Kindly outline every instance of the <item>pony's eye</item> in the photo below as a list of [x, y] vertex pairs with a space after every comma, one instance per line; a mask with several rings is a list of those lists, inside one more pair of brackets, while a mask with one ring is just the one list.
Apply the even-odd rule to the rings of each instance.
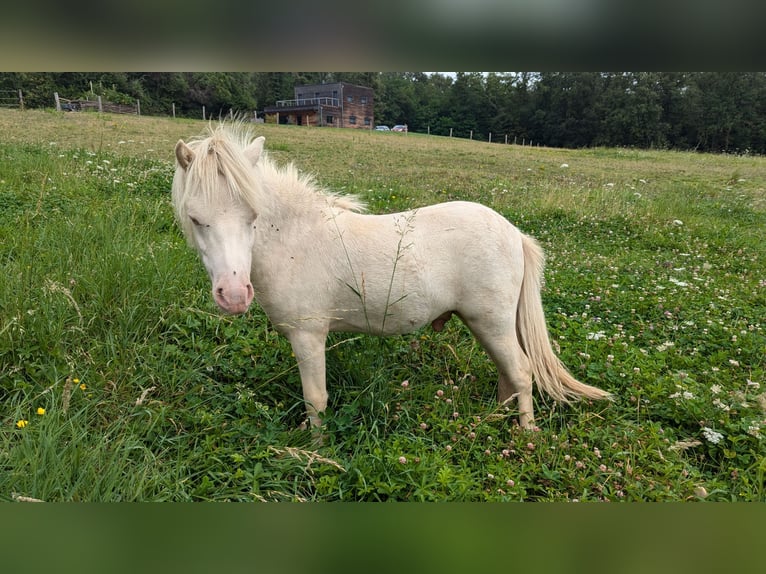
[[205, 225], [200, 222], [196, 217], [192, 216], [190, 216], [190, 218], [192, 222], [195, 226], [202, 227], [209, 227], [209, 225]]

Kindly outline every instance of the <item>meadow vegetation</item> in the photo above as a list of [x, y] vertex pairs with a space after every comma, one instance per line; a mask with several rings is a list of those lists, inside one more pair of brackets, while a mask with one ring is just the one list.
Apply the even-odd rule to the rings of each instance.
[[563, 361], [581, 380], [614, 393], [615, 402], [559, 406], [536, 394], [537, 431], [517, 428], [514, 410], [497, 408], [495, 368], [461, 323], [453, 319], [441, 334], [429, 330], [387, 339], [333, 333], [328, 344], [329, 408], [325, 416], [326, 444], [316, 449], [309, 432], [297, 429], [304, 415], [298, 371], [288, 342], [277, 334], [257, 305], [243, 317], [221, 317], [213, 303], [204, 269], [174, 223], [169, 197], [174, 142], [201, 133], [207, 125], [200, 121], [41, 111], [0, 111], [0, 500], [97, 501], [317, 500], [584, 501], [765, 501], [766, 373], [766, 160], [761, 157], [605, 148], [570, 150], [492, 144], [434, 136], [258, 125], [270, 154], [280, 162], [293, 161], [331, 189], [360, 195], [374, 212], [394, 211], [458, 198], [488, 204], [542, 243], [548, 258], [543, 300], [551, 336]]

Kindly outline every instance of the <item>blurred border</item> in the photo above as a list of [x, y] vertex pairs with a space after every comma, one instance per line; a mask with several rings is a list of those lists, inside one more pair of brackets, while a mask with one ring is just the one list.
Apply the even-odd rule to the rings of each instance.
[[1, 546], [4, 572], [38, 571], [127, 573], [164, 571], [287, 574], [309, 571], [324, 574], [359, 571], [430, 572], [540, 571], [627, 574], [695, 572], [762, 572], [759, 548], [763, 538], [764, 504], [333, 504], [121, 504], [53, 504], [7, 503], [2, 506]]
[[330, 0], [320, 5], [306, 0], [293, 0], [288, 4], [225, 0], [212, 4], [196, 0], [155, 2], [140, 0], [128, 3], [105, 0], [81, 0], [76, 3], [30, 0], [5, 6], [0, 24], [0, 68], [6, 71], [181, 70], [225, 70], [230, 71], [435, 69], [446, 70], [530, 70], [701, 69], [752, 70], [762, 67], [765, 42], [761, 29], [766, 6], [759, 0], [514, 0], [433, 0], [354, 3], [347, 0]]

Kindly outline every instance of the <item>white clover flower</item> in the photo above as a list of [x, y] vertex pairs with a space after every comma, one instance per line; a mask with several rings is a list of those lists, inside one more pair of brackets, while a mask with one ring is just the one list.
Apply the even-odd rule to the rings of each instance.
[[667, 349], [675, 346], [673, 342], [671, 341], [667, 341], [657, 346], [657, 349], [659, 352], [663, 352], [667, 350]]
[[708, 427], [702, 427], [702, 434], [706, 440], [713, 444], [717, 444], [724, 438], [722, 434]]
[[715, 398], [713, 401], [713, 405], [719, 408], [724, 411], [729, 411], [731, 410], [730, 406], [727, 405], [722, 402], [719, 398]]

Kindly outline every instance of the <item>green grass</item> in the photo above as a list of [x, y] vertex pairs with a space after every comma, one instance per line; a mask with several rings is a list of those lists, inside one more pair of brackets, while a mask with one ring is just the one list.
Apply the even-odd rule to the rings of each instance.
[[289, 344], [275, 332], [258, 307], [238, 319], [217, 314], [206, 273], [175, 227], [169, 201], [173, 143], [203, 131], [204, 122], [82, 114], [0, 110], [0, 269], [0, 500], [28, 497], [51, 501], [238, 500], [701, 500], [765, 501], [766, 369], [766, 246], [766, 159], [618, 149], [564, 150], [497, 145], [421, 135], [260, 126], [274, 158], [295, 162], [331, 188], [361, 195], [375, 211], [391, 211], [451, 199], [472, 199], [490, 205], [542, 242], [548, 257], [544, 300], [550, 332], [564, 362], [584, 381], [614, 392], [616, 401], [560, 407], [536, 395], [539, 431], [525, 433], [514, 424], [516, 412], [495, 405], [495, 369], [464, 327], [454, 320], [440, 334], [428, 330], [387, 340], [333, 333], [328, 343], [329, 409], [325, 416], [326, 444], [316, 449], [308, 432], [296, 430], [303, 418], [300, 382]]

